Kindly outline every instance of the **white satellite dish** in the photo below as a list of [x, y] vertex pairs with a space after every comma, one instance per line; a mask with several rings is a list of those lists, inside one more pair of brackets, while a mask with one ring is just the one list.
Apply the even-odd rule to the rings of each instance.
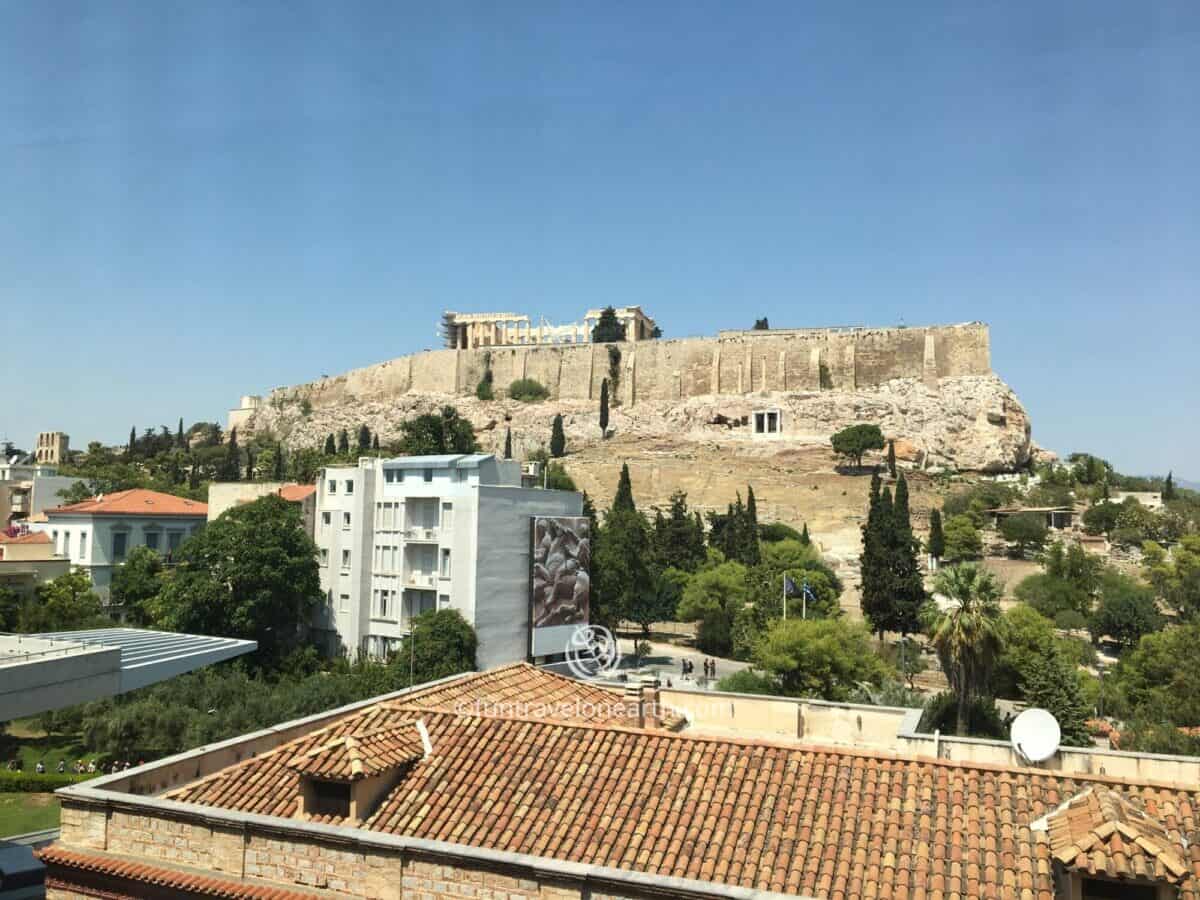
[[1029, 762], [1041, 762], [1053, 756], [1059, 748], [1061, 737], [1061, 729], [1053, 715], [1044, 709], [1031, 708], [1021, 712], [1011, 724], [1010, 735], [1011, 744], [1020, 756]]

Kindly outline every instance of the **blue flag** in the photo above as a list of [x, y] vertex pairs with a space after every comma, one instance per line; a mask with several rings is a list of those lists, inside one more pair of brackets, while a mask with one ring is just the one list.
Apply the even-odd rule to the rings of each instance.
[[784, 595], [789, 597], [798, 595], [800, 592], [791, 576], [785, 573], [784, 576]]

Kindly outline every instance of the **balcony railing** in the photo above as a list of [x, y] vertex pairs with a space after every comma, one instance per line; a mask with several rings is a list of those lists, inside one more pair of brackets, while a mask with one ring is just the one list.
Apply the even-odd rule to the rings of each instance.
[[436, 572], [410, 572], [405, 575], [403, 579], [405, 586], [431, 589], [435, 587], [436, 581]]
[[406, 539], [410, 541], [429, 542], [438, 542], [439, 530], [435, 527], [414, 527], [405, 530], [404, 534]]

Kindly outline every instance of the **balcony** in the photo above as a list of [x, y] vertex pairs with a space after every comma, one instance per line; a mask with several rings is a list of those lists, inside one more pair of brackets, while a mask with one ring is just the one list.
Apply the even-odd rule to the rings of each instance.
[[407, 529], [403, 532], [405, 539], [410, 542], [427, 543], [437, 543], [439, 539], [439, 529], [435, 527], [413, 527]]
[[418, 589], [433, 589], [436, 585], [436, 572], [432, 571], [417, 571], [413, 570], [406, 573], [403, 577], [403, 584], [405, 588]]

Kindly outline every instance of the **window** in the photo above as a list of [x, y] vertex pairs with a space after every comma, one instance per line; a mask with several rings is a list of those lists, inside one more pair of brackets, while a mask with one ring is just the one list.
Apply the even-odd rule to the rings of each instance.
[[345, 783], [337, 783], [312, 780], [310, 784], [313, 815], [323, 815], [336, 816], [344, 818], [349, 816], [351, 784]]
[[322, 514], [322, 526], [329, 526], [331, 523], [331, 512], [325, 510]]
[[423, 474], [423, 478], [424, 482], [428, 483], [433, 481], [433, 468], [425, 468]]
[[178, 549], [183, 539], [183, 533], [179, 531], [175, 531], [167, 533], [168, 546], [168, 550], [172, 552]]
[[441, 520], [441, 527], [444, 529], [449, 529], [453, 527], [453, 503], [442, 503]]
[[353, 494], [354, 488], [354, 482], [351, 480], [347, 480], [345, 483], [345, 493], [349, 495], [349, 494]]
[[1099, 879], [1082, 878], [1082, 900], [1156, 900], [1158, 893], [1157, 888], [1150, 884], [1132, 884], [1127, 881], [1111, 881]]
[[441, 550], [441, 567], [440, 571], [441, 577], [446, 578], [450, 577], [451, 571], [451, 550], [445, 548]]
[[339, 595], [339, 608], [341, 612], [347, 612], [349, 605], [349, 594], [343, 593]]
[[463, 483], [467, 482], [469, 476], [469, 472], [465, 469], [457, 470], [457, 480]]
[[158, 543], [159, 533], [156, 531], [146, 531], [146, 546], [155, 551], [156, 553], [158, 550]]
[[450, 596], [446, 594], [441, 594], [438, 599], [439, 607], [442, 608], [448, 607], [450, 603]]
[[347, 569], [351, 567], [351, 549], [342, 549], [342, 568]]
[[351, 512], [343, 512], [343, 530], [349, 530], [351, 527]]
[[337, 482], [333, 479], [329, 479], [327, 482], [327, 493], [332, 495], [337, 493]]
[[392, 469], [385, 469], [384, 471], [385, 483], [394, 483], [395, 479], [396, 470]]
[[320, 548], [320, 564], [323, 566], [327, 566], [329, 561], [329, 550], [326, 548]]
[[388, 589], [384, 589], [379, 592], [379, 610], [380, 616], [385, 618], [388, 616], [390, 595], [391, 591]]
[[81, 531], [79, 535], [79, 545], [78, 554], [81, 559], [86, 556], [86, 545], [87, 531]]
[[128, 534], [124, 532], [117, 532], [113, 534], [113, 549], [112, 556], [114, 562], [119, 562], [124, 560], [126, 555], [128, 538]]
[[400, 469], [395, 471], [396, 479], [395, 477], [396, 483], [403, 483], [405, 479], [404, 476], [405, 475], [404, 470]]

